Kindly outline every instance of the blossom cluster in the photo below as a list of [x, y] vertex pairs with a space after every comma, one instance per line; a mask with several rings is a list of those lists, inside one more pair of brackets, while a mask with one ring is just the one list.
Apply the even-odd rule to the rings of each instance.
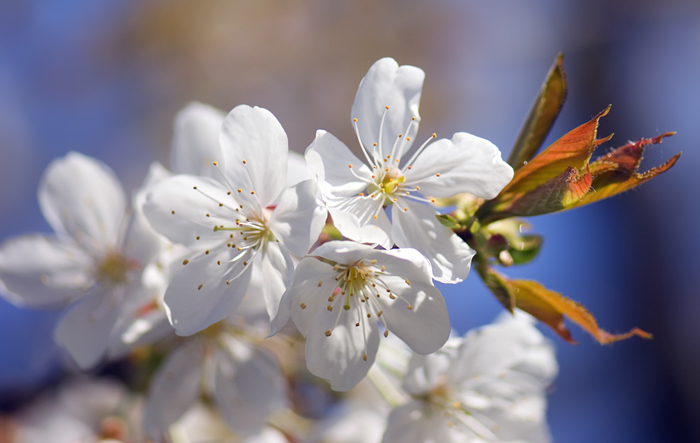
[[[551, 346], [525, 314], [512, 316], [458, 338], [452, 330], [445, 301], [434, 281], [454, 285], [467, 277], [475, 250], [440, 220], [435, 201], [466, 193], [484, 201], [496, 198], [515, 173], [492, 142], [461, 131], [448, 139], [432, 134], [414, 148], [420, 122], [419, 107], [424, 71], [386, 58], [376, 62], [361, 81], [351, 112], [359, 157], [330, 133], [319, 130], [303, 157], [290, 151], [285, 130], [267, 109], [240, 105], [227, 114], [203, 104], [191, 103], [177, 115], [169, 169], [156, 162], [130, 200], [113, 172], [103, 163], [75, 152], [50, 163], [39, 185], [39, 205], [54, 234], [13, 238], [0, 246], [0, 293], [18, 306], [67, 308], [54, 336], [83, 371], [130, 354], [150, 377], [144, 398], [120, 388], [79, 381], [72, 388], [104, 400], [104, 414], [96, 418], [99, 408], [60, 418], [76, 424], [68, 441], [206, 441], [356, 441], [419, 442], [548, 441], [545, 390], [558, 371]], [[343, 396], [328, 415], [306, 410], [294, 392], [310, 380], [307, 370]], [[142, 418], [123, 417], [116, 433], [104, 432], [104, 416], [114, 416], [125, 401], [141, 412]], [[43, 441], [31, 410], [23, 418], [19, 441]]]

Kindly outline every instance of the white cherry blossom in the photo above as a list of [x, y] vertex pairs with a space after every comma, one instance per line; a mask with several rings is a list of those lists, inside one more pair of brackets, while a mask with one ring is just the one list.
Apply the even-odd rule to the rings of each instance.
[[450, 339], [440, 351], [428, 356], [414, 355], [403, 383], [404, 388], [414, 399], [393, 410], [389, 417], [383, 442], [431, 443], [550, 442], [545, 416], [546, 406], [545, 390], [557, 373], [558, 369], [551, 345], [534, 326], [531, 317], [519, 314], [490, 325], [471, 331], [462, 339]]
[[287, 136], [277, 120], [268, 110], [241, 105], [233, 109], [225, 119], [220, 136], [222, 159], [213, 161], [218, 178], [179, 174], [155, 184], [148, 197], [144, 211], [154, 229], [174, 242], [182, 244], [193, 250], [172, 280], [165, 295], [165, 303], [170, 320], [179, 335], [190, 335], [215, 323], [231, 314], [240, 303], [248, 288], [252, 267], [260, 267], [266, 276], [262, 292], [271, 318], [276, 314], [281, 296], [290, 282], [293, 269], [290, 253], [305, 255], [325, 224], [326, 212], [316, 201], [316, 185], [311, 179], [286, 188], [288, 156]]
[[292, 285], [284, 294], [275, 323], [278, 329], [286, 323], [290, 315], [297, 327], [306, 338], [306, 362], [310, 372], [329, 381], [334, 390], [343, 391], [351, 389], [366, 375], [375, 360], [380, 336], [380, 325], [385, 329], [383, 335], [394, 333], [416, 352], [423, 354], [434, 352], [442, 346], [449, 334], [449, 318], [443, 297], [432, 283], [429, 263], [418, 251], [411, 249], [380, 250], [354, 242], [332, 241], [320, 246], [312, 252], [313, 256], [302, 259], [295, 271]]
[[143, 283], [143, 272], [158, 253], [161, 243], [142, 218], [131, 215], [123, 189], [113, 172], [100, 161], [72, 152], [50, 164], [43, 176], [39, 188], [39, 202], [42, 212], [55, 231], [56, 235], [29, 235], [7, 240], [0, 248], [0, 288], [9, 301], [22, 306], [50, 308], [72, 305], [57, 326], [55, 339], [68, 350], [80, 367], [88, 368], [96, 364], [111, 347], [119, 347], [125, 331], [143, 305], [152, 303], [164, 288]]
[[[436, 134], [431, 135], [411, 156], [409, 152], [417, 132], [420, 119], [418, 108], [424, 76], [422, 69], [411, 66], [400, 66], [390, 57], [375, 62], [361, 82], [352, 109], [352, 120], [363, 155], [360, 161], [340, 140], [320, 129], [306, 152], [307, 165], [319, 182], [319, 186], [335, 225], [344, 236], [360, 242], [379, 244], [387, 248], [393, 245], [415, 248], [430, 259], [435, 280], [446, 283], [456, 283], [466, 278], [474, 251], [435, 218], [437, 212], [430, 204], [434, 197], [449, 197], [459, 193], [470, 193], [485, 199], [494, 198], [513, 176], [513, 169], [502, 160], [499, 149], [487, 140], [462, 132], [457, 133], [450, 139], [436, 140]], [[384, 211], [391, 207], [391, 222]]]
[[178, 348], [171, 352], [154, 377], [145, 406], [144, 425], [148, 433], [155, 439], [167, 432], [169, 427], [181, 418], [184, 413], [193, 406], [202, 394], [212, 398], [217, 408], [230, 428], [240, 434], [252, 434], [261, 430], [269, 414], [282, 409], [287, 405], [285, 381], [278, 364], [271, 354], [250, 341], [251, 331], [232, 321], [225, 320], [187, 339]]

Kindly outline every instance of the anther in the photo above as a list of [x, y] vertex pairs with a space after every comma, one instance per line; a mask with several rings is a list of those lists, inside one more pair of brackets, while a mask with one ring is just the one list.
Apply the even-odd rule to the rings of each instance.
[[383, 313], [383, 310], [382, 310], [378, 312], [377, 314], [378, 318], [379, 316], [380, 318]]
[[223, 203], [219, 203], [219, 207], [222, 207], [223, 205]]
[[252, 192], [251, 190], [251, 195], [254, 195], [255, 193], [254, 189]]
[[364, 197], [364, 193], [360, 192], [358, 195], [362, 197], [363, 195]]
[[375, 220], [378, 219], [378, 215], [375, 215], [374, 218]]
[[241, 190], [243, 189], [239, 188], [237, 189], [238, 193], [241, 193], [243, 191]]
[[198, 286], [198, 290], [202, 290], [201, 289], [203, 286], [203, 284], [201, 284]]
[[194, 187], [192, 188], [196, 190], [197, 188], [197, 186], [192, 186]]
[[406, 208], [405, 206], [404, 211], [407, 212], [409, 208], [407, 206]]
[[206, 217], [210, 217], [210, 214], [208, 213], [207, 212]]
[[206, 250], [205, 253], [207, 256], [209, 254], [209, 250]]
[[214, 161], [213, 164], [214, 166], [218, 166], [218, 162], [216, 161]]
[[244, 266], [247, 266], [248, 262], [246, 261], [243, 262]]
[[385, 107], [387, 110], [390, 109], [390, 106], [386, 105]]
[[367, 313], [367, 318], [371, 318], [371, 314], [369, 313]]
[[409, 141], [412, 139], [409, 137], [407, 137], [406, 140]]
[[380, 269], [381, 269], [381, 272], [385, 272], [385, 266], [382, 265]]
[[172, 209], [171, 214], [173, 214], [174, 216], [175, 212], [174, 209], [173, 211]]
[[231, 195], [231, 191], [229, 191], [228, 190], [227, 195]]
[[328, 331], [325, 331], [325, 335], [326, 337], [330, 337], [332, 334], [330, 330], [326, 330]]
[[411, 285], [411, 281], [407, 279], [405, 279], [405, 283], [408, 285]]
[[221, 261], [217, 261], [217, 264], [220, 265], [221, 265]]
[[387, 330], [384, 331], [384, 336], [385, 338], [388, 337], [389, 331]]
[[306, 309], [307, 305], [305, 303], [301, 303], [300, 306], [301, 309]]
[[367, 353], [363, 354], [363, 360], [366, 361], [367, 361], [367, 354], [365, 354]]
[[407, 309], [412, 310], [413, 310], [413, 306], [411, 305], [407, 305]]
[[226, 284], [229, 285], [230, 285], [230, 280], [226, 280]]
[[323, 282], [320, 280], [318, 283], [318, 287], [322, 287]]
[[439, 177], [440, 177], [440, 173], [437, 173], [436, 176]]
[[416, 190], [419, 191], [420, 191], [420, 186], [416, 186]]
[[356, 122], [359, 120], [357, 118], [353, 118], [353, 121]]
[[196, 240], [199, 240], [200, 238], [200, 236], [198, 236], [197, 235]]
[[408, 166], [407, 169], [411, 170], [412, 168], [412, 166]]
[[349, 164], [348, 167], [351, 168], [354, 166], [351, 164]]
[[360, 325], [360, 323], [358, 322], [354, 325], [357, 327], [361, 326]]
[[390, 299], [394, 300], [395, 299], [397, 298], [392, 294], [389, 294]]
[[186, 259], [184, 260], [183, 260], [182, 264], [185, 265], [187, 265], [189, 262], [190, 261]]
[[247, 164], [247, 162], [244, 158], [242, 161], [243, 164]]
[[333, 311], [333, 309], [332, 305], [328, 305], [327, 308], [328, 311]]

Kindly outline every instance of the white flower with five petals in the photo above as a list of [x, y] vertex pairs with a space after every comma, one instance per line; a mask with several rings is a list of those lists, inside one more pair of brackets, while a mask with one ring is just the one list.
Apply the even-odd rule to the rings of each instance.
[[[429, 205], [434, 197], [449, 197], [459, 193], [470, 193], [484, 199], [494, 198], [513, 176], [513, 169], [502, 160], [498, 148], [486, 140], [464, 132], [456, 133], [452, 138], [434, 141], [435, 133], [412, 154], [408, 155], [418, 129], [420, 119], [418, 108], [424, 76], [422, 69], [411, 66], [400, 66], [390, 57], [375, 62], [361, 82], [352, 109], [353, 123], [366, 163], [357, 158], [343, 143], [329, 133], [319, 130], [314, 141], [307, 149], [306, 156], [310, 171], [317, 177], [321, 192], [336, 226], [343, 235], [359, 242], [379, 244], [387, 248], [395, 245], [417, 249], [431, 260], [434, 278], [443, 283], [456, 283], [466, 278], [474, 251], [436, 219], [436, 210]], [[383, 209], [391, 207], [391, 222]]]
[[8, 240], [0, 248], [0, 288], [9, 301], [19, 305], [46, 308], [72, 305], [58, 324], [55, 335], [56, 340], [68, 350], [80, 367], [88, 368], [96, 364], [110, 349], [125, 348], [131, 345], [124, 336], [144, 305], [152, 303], [161, 295], [164, 288], [144, 284], [143, 273], [163, 245], [142, 217], [131, 215], [125, 194], [117, 178], [107, 166], [96, 160], [72, 151], [63, 158], [53, 161], [48, 167], [39, 185], [39, 203], [43, 214], [55, 232], [55, 236], [29, 235]]
[[413, 397], [411, 401], [393, 410], [389, 417], [383, 442], [429, 443], [546, 442], [550, 440], [546, 422], [546, 403], [545, 390], [557, 373], [558, 367], [551, 345], [533, 325], [531, 317], [518, 313], [515, 317], [509, 316], [498, 322], [469, 332], [464, 338], [451, 338], [441, 350], [429, 356], [414, 355], [403, 382], [403, 389]]
[[329, 381], [333, 390], [344, 391], [351, 389], [364, 378], [375, 360], [380, 338], [380, 324], [385, 328], [384, 335], [388, 337], [389, 331], [395, 334], [417, 353], [428, 354], [439, 349], [448, 338], [450, 329], [449, 318], [444, 300], [438, 289], [433, 286], [428, 262], [417, 250], [409, 249], [380, 250], [359, 243], [344, 241], [331, 241], [320, 246], [312, 252], [312, 256], [303, 259], [296, 268], [292, 285], [284, 295], [275, 321], [277, 328], [284, 326], [290, 315], [297, 327], [306, 338], [306, 362], [310, 372]]
[[326, 212], [316, 201], [316, 184], [309, 179], [286, 189], [288, 147], [286, 134], [277, 119], [266, 109], [242, 105], [233, 109], [224, 121], [220, 137], [222, 159], [213, 161], [219, 179], [189, 175], [175, 175], [156, 184], [148, 196], [144, 211], [154, 229], [176, 243], [182, 244], [195, 251], [171, 280], [164, 299], [170, 320], [179, 335], [191, 335], [227, 317], [238, 307], [248, 289], [252, 267], [261, 267], [265, 277], [262, 293], [271, 318], [276, 315], [280, 299], [291, 280], [293, 265], [290, 254], [305, 255], [325, 224]]

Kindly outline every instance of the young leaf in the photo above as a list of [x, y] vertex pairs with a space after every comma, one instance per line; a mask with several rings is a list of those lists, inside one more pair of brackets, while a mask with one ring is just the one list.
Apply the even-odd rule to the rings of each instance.
[[558, 335], [571, 344], [576, 344], [564, 322], [565, 317], [577, 324], [591, 335], [601, 344], [606, 344], [630, 338], [635, 335], [649, 340], [653, 335], [635, 327], [627, 333], [619, 334], [612, 334], [600, 329], [593, 315], [580, 304], [546, 288], [536, 281], [524, 280], [510, 280], [483, 261], [476, 263], [476, 268], [481, 278], [499, 302], [510, 312], [516, 307], [529, 313], [539, 320], [551, 327]]
[[645, 146], [660, 143], [666, 137], [673, 135], [675, 133], [666, 133], [650, 139], [641, 138], [638, 142], [633, 142], [616, 149], [608, 154], [600, 157], [590, 164], [591, 171], [594, 175], [592, 185], [593, 192], [589, 193], [569, 207], [577, 207], [607, 198], [638, 186], [671, 168], [682, 154], [677, 154], [665, 163], [644, 173], [639, 173], [638, 169], [642, 160]]
[[559, 53], [548, 74], [519, 134], [508, 158], [508, 163], [516, 170], [520, 168], [536, 154], [550, 130], [564, 103], [567, 93], [567, 86], [563, 63], [563, 54]]

